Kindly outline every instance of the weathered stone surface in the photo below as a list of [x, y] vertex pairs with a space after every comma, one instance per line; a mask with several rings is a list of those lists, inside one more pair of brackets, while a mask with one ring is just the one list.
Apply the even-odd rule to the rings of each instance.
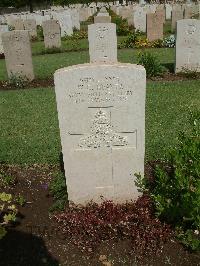
[[8, 32], [9, 31], [8, 26], [9, 25], [0, 25], [0, 54], [3, 54], [4, 52], [3, 46], [2, 39], [1, 35], [5, 32]]
[[2, 39], [5, 57], [8, 76], [11, 77], [12, 75], [16, 76], [25, 77], [30, 80], [33, 80], [34, 78], [32, 59], [30, 40], [29, 33], [29, 32], [24, 30], [22, 31], [15, 31], [7, 32], [2, 34]]
[[16, 30], [24, 30], [24, 23], [22, 19], [18, 18], [17, 19], [13, 19], [11, 22], [11, 26]]
[[90, 8], [80, 8], [79, 11], [80, 21], [83, 22], [81, 21], [86, 21], [89, 17], [90, 16], [89, 9]]
[[24, 20], [24, 26], [25, 30], [28, 30], [29, 32], [30, 37], [32, 38], [36, 38], [37, 36], [37, 29], [36, 20], [32, 19], [26, 19], [28, 20]]
[[139, 194], [134, 183], [135, 178], [134, 173], [144, 173], [145, 131], [145, 89], [146, 83], [145, 70], [142, 66], [127, 64], [84, 64], [58, 70], [55, 74], [55, 87], [59, 120], [62, 148], [68, 193], [68, 199], [76, 204], [85, 204], [90, 201], [100, 202], [105, 199], [120, 203], [136, 199]]
[[184, 11], [182, 7], [183, 6], [177, 5], [175, 6], [173, 6], [172, 11], [172, 19], [171, 30], [173, 33], [176, 29], [176, 23], [178, 20], [182, 20], [183, 19], [183, 15]]
[[111, 23], [111, 17], [109, 16], [95, 16], [94, 19], [94, 23]]
[[192, 18], [194, 14], [193, 11], [193, 7], [191, 5], [187, 6], [189, 5], [185, 5], [184, 10], [184, 18], [187, 19], [191, 19]]
[[157, 11], [155, 14], [151, 13], [147, 14], [147, 39], [150, 41], [158, 40], [159, 39], [163, 39], [163, 19], [162, 14], [158, 14]]
[[98, 24], [93, 24], [88, 26], [89, 51], [90, 55], [90, 62], [117, 62], [117, 43], [116, 28], [116, 24], [110, 23], [107, 24], [103, 23], [96, 23]]
[[42, 23], [44, 38], [45, 48], [49, 49], [54, 48], [60, 48], [61, 46], [61, 35], [59, 22], [55, 20], [47, 20], [49, 21], [45, 21]]
[[159, 18], [160, 22], [161, 20], [164, 25], [165, 22], [165, 18], [166, 20], [165, 15], [165, 9], [164, 5], [159, 5], [156, 10], [156, 14]]
[[177, 21], [177, 29], [176, 50], [176, 72], [182, 72], [186, 70], [196, 71], [200, 72], [200, 21], [195, 19], [183, 19], [185, 20], [181, 20]]

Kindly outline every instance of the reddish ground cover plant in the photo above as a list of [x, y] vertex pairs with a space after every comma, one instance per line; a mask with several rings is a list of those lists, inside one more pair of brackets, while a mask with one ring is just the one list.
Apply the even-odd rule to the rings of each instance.
[[105, 201], [99, 205], [92, 203], [88, 204], [85, 208], [72, 207], [68, 209], [63, 213], [54, 215], [55, 218], [59, 225], [59, 229], [62, 230], [64, 236], [69, 237], [73, 243], [83, 250], [92, 251], [103, 241], [113, 239], [118, 240], [123, 239], [127, 239], [131, 240], [132, 246], [134, 251], [140, 254], [149, 253], [156, 253], [160, 250], [163, 243], [168, 240], [171, 234], [171, 230], [169, 226], [160, 222], [154, 215], [153, 205], [149, 197], [150, 196], [142, 196], [134, 203], [119, 205], [121, 204], [115, 204], [111, 201]]

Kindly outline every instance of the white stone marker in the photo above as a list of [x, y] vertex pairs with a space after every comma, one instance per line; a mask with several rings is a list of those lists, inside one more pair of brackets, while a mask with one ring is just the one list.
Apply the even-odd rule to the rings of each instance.
[[47, 49], [56, 48], [60, 48], [61, 46], [61, 34], [59, 22], [55, 20], [47, 20], [49, 21], [45, 21], [42, 23], [44, 38], [45, 48]]
[[1, 35], [5, 32], [8, 32], [9, 31], [8, 26], [9, 25], [0, 25], [0, 54], [3, 54], [4, 52], [3, 46], [2, 39]]
[[134, 23], [135, 29], [142, 32], [146, 32], [146, 17], [147, 11], [143, 9], [145, 8], [142, 7], [138, 7], [134, 13]]
[[52, 12], [53, 19], [58, 20], [61, 28], [61, 37], [64, 37], [65, 35], [69, 35], [69, 36], [73, 34], [73, 28], [72, 21], [71, 17], [70, 12]]
[[72, 9], [71, 12], [72, 24], [73, 28], [77, 28], [75, 29], [80, 30], [80, 20], [79, 13], [77, 9]]
[[2, 39], [5, 57], [8, 76], [11, 77], [12, 75], [20, 77], [25, 77], [30, 80], [33, 80], [34, 78], [32, 59], [30, 40], [29, 32], [24, 30], [18, 30], [20, 31], [15, 31], [7, 32], [2, 34]]
[[183, 72], [186, 70], [196, 71], [200, 72], [200, 21], [195, 19], [183, 19], [185, 20], [181, 20], [177, 21], [177, 27], [176, 48], [176, 69], [175, 67], [176, 72]]
[[55, 87], [59, 120], [62, 148], [68, 193], [68, 199], [76, 204], [85, 204], [90, 201], [101, 202], [103, 197], [104, 200], [111, 200], [122, 203], [128, 201], [137, 199], [139, 193], [134, 183], [135, 178], [134, 173], [141, 173], [143, 176], [144, 170], [145, 134], [145, 96], [146, 78], [145, 69], [141, 66], [129, 64], [107, 64], [94, 63], [96, 64], [86, 64], [69, 67], [58, 70], [55, 74]]
[[97, 24], [92, 24], [88, 26], [89, 51], [90, 57], [90, 62], [94, 63], [95, 62], [109, 62], [113, 63], [117, 62], [117, 43], [116, 28], [116, 24], [110, 23], [95, 23]]

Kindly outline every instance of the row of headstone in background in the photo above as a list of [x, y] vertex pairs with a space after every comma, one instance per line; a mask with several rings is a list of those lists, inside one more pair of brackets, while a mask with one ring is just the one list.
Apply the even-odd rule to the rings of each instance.
[[[45, 48], [49, 49], [50, 48], [60, 48], [61, 46], [61, 34], [60, 25], [58, 21], [54, 20], [46, 20], [48, 21], [44, 21], [42, 25], [43, 29], [44, 38]], [[25, 25], [25, 31], [26, 29], [29, 33], [29, 37], [37, 37], [37, 31], [36, 31], [34, 23], [31, 23], [31, 21], [24, 21], [23, 26]], [[0, 25], [0, 54], [3, 54], [4, 52], [2, 41], [2, 37], [1, 36], [3, 32], [5, 32], [9, 31], [8, 25]], [[24, 30], [24, 27], [20, 28], [21, 27], [16, 27], [16, 30]], [[18, 26], [21, 24], [15, 24]], [[32, 29], [32, 25], [34, 26]]]
[[11, 26], [16, 30], [28, 30], [31, 38], [36, 38], [37, 36], [37, 28], [36, 21], [33, 19], [21, 20], [23, 19], [18, 18], [13, 20], [12, 21], [10, 25]]

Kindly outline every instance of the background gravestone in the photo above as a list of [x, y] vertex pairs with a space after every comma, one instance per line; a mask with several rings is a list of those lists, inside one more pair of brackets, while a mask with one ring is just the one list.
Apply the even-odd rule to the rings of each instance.
[[175, 5], [177, 6], [173, 6], [172, 11], [172, 17], [171, 30], [173, 33], [176, 29], [176, 23], [178, 20], [182, 20], [183, 19], [183, 15], [184, 11], [181, 5]]
[[47, 49], [56, 48], [60, 48], [61, 46], [61, 41], [60, 26], [58, 22], [59, 21], [53, 20], [47, 20], [49, 21], [45, 21], [42, 23], [44, 38], [45, 48]]
[[31, 49], [29, 32], [24, 30], [22, 31], [15, 31], [7, 32], [2, 34], [2, 39], [5, 57], [6, 64], [8, 75], [9, 77], [16, 76], [26, 78], [33, 81], [34, 77]]
[[4, 52], [2, 40], [2, 35], [4, 32], [8, 32], [9, 31], [8, 26], [9, 25], [0, 25], [0, 54], [3, 54]]
[[181, 20], [177, 21], [177, 27], [176, 48], [176, 72], [183, 72], [186, 70], [196, 71], [200, 72], [200, 21], [195, 19], [183, 19], [185, 20]]
[[57, 20], [57, 22], [58, 20], [61, 28], [61, 37], [63, 37], [67, 35], [69, 36], [73, 34], [73, 28], [72, 21], [71, 17], [70, 12], [52, 12], [53, 19]]
[[98, 14], [96, 14], [98, 15], [94, 17], [94, 23], [111, 23], [111, 16], [109, 16], [109, 14], [105, 8], [102, 8]]
[[134, 183], [135, 178], [134, 173], [144, 173], [145, 121], [145, 91], [146, 81], [145, 70], [142, 66], [127, 64], [104, 64], [95, 63], [74, 66], [58, 70], [55, 74], [55, 86], [61, 138], [68, 194], [69, 201], [79, 204], [85, 204], [92, 200], [95, 202], [102, 202], [102, 196], [104, 200], [111, 200], [122, 203], [132, 200], [137, 199], [139, 194]]
[[117, 62], [117, 43], [116, 28], [116, 24], [110, 23], [96, 23], [98, 24], [93, 24], [88, 26], [89, 51], [90, 57], [90, 62]]
[[147, 39], [150, 41], [158, 40], [159, 39], [163, 39], [163, 19], [162, 14], [158, 14], [157, 12], [155, 13], [151, 13], [147, 14]]
[[36, 20], [32, 19], [26, 19], [28, 20], [24, 20], [24, 26], [25, 30], [28, 30], [31, 38], [36, 38], [37, 36], [37, 29]]
[[143, 7], [138, 7], [135, 11], [133, 16], [134, 18], [134, 23], [135, 29], [142, 32], [146, 32], [146, 16], [147, 12], [145, 11]]

